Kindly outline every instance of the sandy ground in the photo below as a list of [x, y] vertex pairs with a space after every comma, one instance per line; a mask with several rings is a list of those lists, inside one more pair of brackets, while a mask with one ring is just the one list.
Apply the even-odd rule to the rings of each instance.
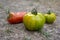
[[[0, 10], [0, 40], [31, 40], [29, 39], [34, 40], [60, 40], [60, 0], [0, 0], [0, 7], [1, 5]], [[55, 12], [57, 16], [56, 21], [52, 24], [45, 24], [43, 29], [44, 31], [49, 33], [50, 37], [49, 35], [48, 38], [43, 35], [39, 32], [35, 32], [27, 31], [24, 26], [23, 23], [15, 24], [12, 25], [8, 23], [6, 19], [7, 19], [8, 14], [5, 13], [5, 10], [7, 7], [10, 8], [11, 11], [16, 12], [20, 11], [24, 11], [28, 12], [32, 10], [32, 8], [36, 8], [35, 7], [37, 8], [38, 12], [46, 13], [49, 9], [54, 12]], [[8, 31], [8, 29], [9, 29], [9, 30]]]

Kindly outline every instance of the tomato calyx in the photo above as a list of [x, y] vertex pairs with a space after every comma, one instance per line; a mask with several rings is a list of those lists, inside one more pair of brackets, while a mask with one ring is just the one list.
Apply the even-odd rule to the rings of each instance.
[[11, 16], [12, 18], [12, 14], [10, 13], [7, 18], [8, 20]]
[[51, 13], [50, 9], [47, 14], [51, 14]]
[[8, 15], [7, 19], [11, 18], [12, 17], [14, 13], [9, 11], [11, 10], [8, 8], [7, 7], [6, 12]]
[[7, 19], [9, 19], [12, 15], [9, 8], [8, 9], [7, 7], [6, 12], [8, 15]]
[[31, 13], [35, 15], [37, 15], [37, 11], [34, 7], [34, 9], [32, 9]]

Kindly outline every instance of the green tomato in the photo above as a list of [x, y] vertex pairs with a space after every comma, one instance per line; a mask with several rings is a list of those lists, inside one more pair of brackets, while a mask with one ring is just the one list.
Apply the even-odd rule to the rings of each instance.
[[46, 23], [51, 24], [56, 20], [56, 16], [55, 13], [54, 13], [49, 10], [47, 14], [44, 15], [46, 20]]
[[23, 22], [25, 26], [25, 28], [31, 31], [36, 31], [42, 29], [45, 22], [45, 18], [44, 17], [41, 13], [37, 13], [37, 12], [34, 8], [34, 10], [31, 11], [33, 12], [28, 12], [23, 18]]

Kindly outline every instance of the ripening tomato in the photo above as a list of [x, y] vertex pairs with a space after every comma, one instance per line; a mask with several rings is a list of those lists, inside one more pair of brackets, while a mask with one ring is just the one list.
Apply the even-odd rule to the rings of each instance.
[[16, 13], [12, 12], [9, 12], [8, 18], [7, 19], [10, 24], [13, 24], [23, 22], [23, 16], [27, 13], [25, 12], [14, 12]]
[[23, 18], [23, 22], [25, 26], [25, 28], [31, 31], [36, 31], [42, 29], [45, 22], [45, 17], [41, 14], [43, 13], [38, 13], [36, 9], [35, 8], [30, 12], [29, 12], [26, 14], [25, 14]]
[[51, 24], [56, 20], [56, 16], [54, 12], [51, 12], [49, 9], [48, 13], [47, 13], [44, 15], [46, 20], [46, 23]]

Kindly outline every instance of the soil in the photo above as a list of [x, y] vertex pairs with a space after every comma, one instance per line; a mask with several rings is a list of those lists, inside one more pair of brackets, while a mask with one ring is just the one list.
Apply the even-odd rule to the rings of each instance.
[[[0, 40], [60, 40], [60, 0], [0, 0]], [[15, 12], [24, 11], [28, 12], [32, 10], [32, 8], [37, 8], [38, 12], [47, 13], [48, 10], [50, 10], [56, 13], [56, 21], [52, 24], [45, 24], [43, 30], [45, 32], [49, 33], [50, 36], [47, 36], [47, 37], [39, 32], [34, 31], [30, 31], [26, 30], [24, 24], [23, 23], [15, 24], [10, 24], [7, 22], [7, 18], [8, 14], [6, 12], [7, 7], [8, 9], [9, 7], [10, 11]]]

